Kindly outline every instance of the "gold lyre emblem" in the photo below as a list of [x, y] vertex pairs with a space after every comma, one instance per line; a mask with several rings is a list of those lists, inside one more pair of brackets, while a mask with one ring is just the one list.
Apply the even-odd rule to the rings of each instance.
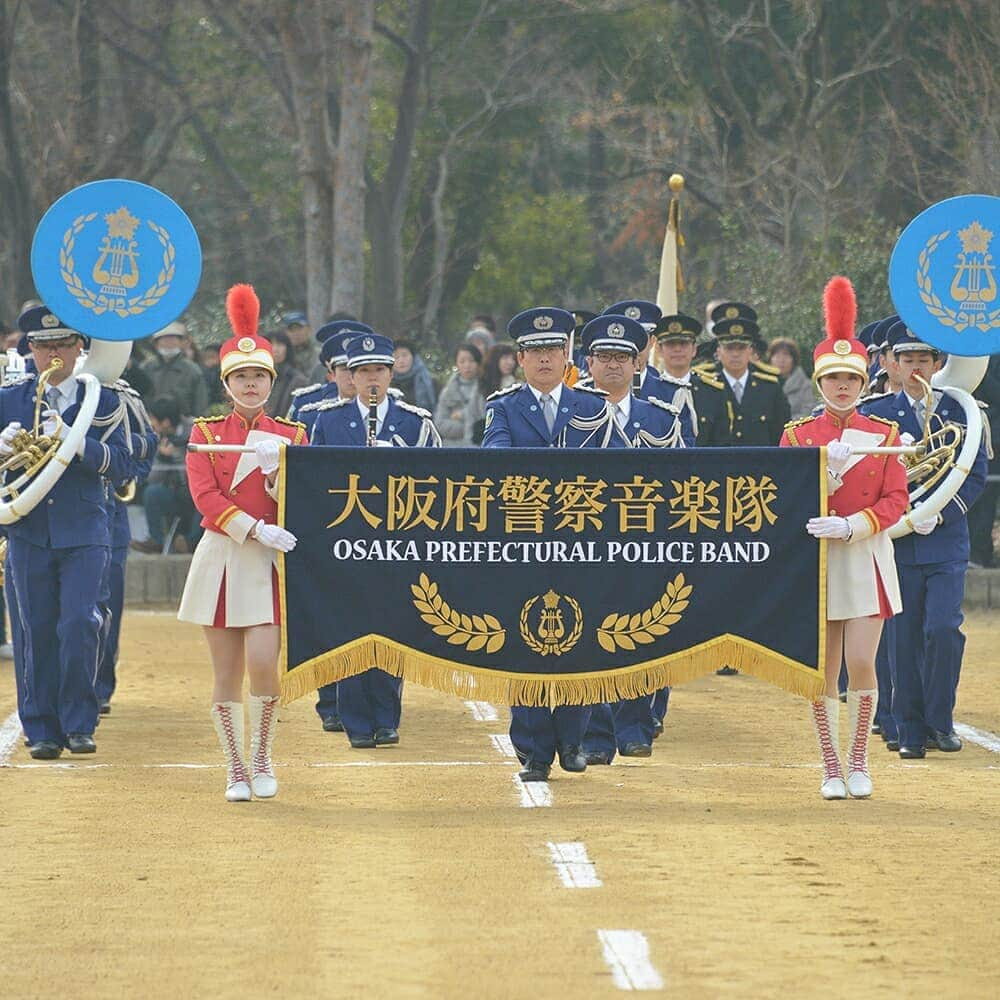
[[97, 258], [90, 272], [91, 283], [85, 283], [76, 269], [77, 242], [85, 240], [84, 232], [99, 217], [96, 212], [78, 216], [64, 234], [60, 251], [60, 274], [67, 289], [82, 307], [92, 311], [96, 315], [113, 314], [123, 318], [138, 315], [158, 304], [173, 283], [176, 266], [176, 252], [169, 232], [149, 218], [145, 224], [159, 242], [161, 253], [147, 261], [149, 276], [147, 280], [156, 279], [144, 290], [137, 291], [141, 279], [137, 233], [143, 223], [123, 205], [115, 211], [104, 215], [105, 232], [97, 248]]
[[[540, 598], [536, 595], [523, 604], [520, 618], [520, 633], [526, 645], [541, 656], [552, 655], [559, 656], [573, 648], [582, 634], [583, 616], [579, 603], [568, 595], [560, 595], [550, 589], [541, 599], [543, 603], [533, 631], [531, 627], [531, 612]], [[564, 616], [563, 603], [572, 612], [574, 620], [568, 631]]]
[[954, 328], [958, 333], [973, 327], [986, 332], [1000, 327], [1000, 309], [991, 308], [997, 296], [995, 269], [990, 248], [994, 233], [983, 227], [978, 220], [973, 220], [966, 228], [958, 230], [956, 234], [962, 248], [957, 252], [953, 278], [948, 291], [948, 297], [955, 308], [943, 301], [933, 286], [930, 273], [932, 255], [950, 235], [951, 231], [934, 234], [929, 238], [919, 256], [917, 275], [917, 282], [920, 298], [931, 315], [935, 316], [942, 325]]
[[138, 283], [140, 276], [138, 261], [137, 243], [134, 237], [140, 220], [133, 216], [124, 205], [116, 211], [103, 216], [108, 230], [102, 240], [98, 258], [92, 270], [93, 280], [100, 285], [100, 294], [108, 297], [110, 303], [120, 307], [125, 305], [124, 298]]

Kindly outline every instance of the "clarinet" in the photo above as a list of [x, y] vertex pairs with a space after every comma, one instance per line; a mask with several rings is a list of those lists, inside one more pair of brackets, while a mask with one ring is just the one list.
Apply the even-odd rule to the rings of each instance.
[[373, 386], [370, 390], [369, 401], [369, 407], [367, 425], [367, 439], [366, 443], [368, 447], [377, 447], [377, 441], [378, 404], [377, 395], [377, 388]]

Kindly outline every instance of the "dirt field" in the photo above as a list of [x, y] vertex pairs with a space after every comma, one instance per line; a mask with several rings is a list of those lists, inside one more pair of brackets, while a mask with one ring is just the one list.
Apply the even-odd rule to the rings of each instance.
[[[281, 790], [276, 800], [230, 805], [223, 800], [224, 774], [208, 715], [210, 670], [200, 632], [161, 614], [130, 613], [125, 623], [120, 685], [112, 714], [99, 726], [97, 755], [34, 763], [18, 740], [0, 774], [0, 997], [381, 997], [591, 998], [647, 987], [683, 996], [995, 997], [1000, 973], [1000, 744], [904, 763], [874, 743], [874, 799], [826, 804], [818, 795], [819, 769], [804, 703], [753, 679], [708, 677], [674, 692], [665, 732], [649, 761], [621, 762], [577, 776], [554, 771], [548, 804], [527, 807], [510, 761], [490, 736], [506, 733], [506, 711], [474, 706], [408, 685], [400, 747], [353, 752], [342, 735], [323, 734], [309, 698], [283, 709], [276, 745]], [[1000, 620], [973, 616], [956, 719], [990, 733], [1000, 732]], [[0, 664], [0, 724], [16, 707], [12, 670]], [[576, 861], [561, 877], [552, 855]]]

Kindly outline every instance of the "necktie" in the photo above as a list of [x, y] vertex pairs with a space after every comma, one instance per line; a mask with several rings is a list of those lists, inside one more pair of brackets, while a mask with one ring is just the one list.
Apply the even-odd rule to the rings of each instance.
[[61, 394], [57, 388], [53, 387], [49, 387], [46, 391], [46, 398], [50, 408], [59, 413], [60, 409], [59, 403]]
[[554, 427], [555, 421], [555, 403], [552, 397], [548, 394], [543, 394], [540, 398], [543, 414], [548, 429], [551, 434]]
[[612, 403], [612, 409], [615, 420], [619, 428], [624, 428], [625, 422], [625, 416], [622, 409], [618, 403]]
[[737, 403], [741, 403], [743, 395], [744, 389], [743, 385], [741, 381], [735, 381], [732, 386], [732, 390], [736, 399]]
[[919, 399], [914, 405], [914, 411], [918, 422], [922, 427], [924, 422], [926, 411], [925, 403], [923, 399]]

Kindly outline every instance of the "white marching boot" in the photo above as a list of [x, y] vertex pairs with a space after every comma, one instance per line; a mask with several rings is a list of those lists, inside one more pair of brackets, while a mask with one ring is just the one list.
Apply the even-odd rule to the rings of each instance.
[[853, 798], [866, 798], [872, 796], [873, 786], [868, 765], [868, 751], [869, 737], [877, 706], [878, 696], [877, 688], [869, 690], [848, 690], [848, 714], [850, 730], [850, 743], [847, 760], [847, 789]]
[[250, 779], [243, 756], [244, 728], [243, 705], [238, 702], [219, 702], [212, 705], [211, 713], [217, 734], [227, 763], [227, 786], [225, 796], [228, 801], [249, 801], [251, 797]]
[[271, 752], [277, 719], [279, 696], [256, 696], [250, 693], [251, 740], [251, 765], [253, 794], [260, 798], [274, 797], [278, 790], [278, 783], [274, 774]]
[[823, 798], [829, 800], [847, 798], [847, 787], [844, 780], [839, 757], [839, 699], [826, 697], [811, 702], [812, 716], [823, 763], [823, 780], [820, 791]]

